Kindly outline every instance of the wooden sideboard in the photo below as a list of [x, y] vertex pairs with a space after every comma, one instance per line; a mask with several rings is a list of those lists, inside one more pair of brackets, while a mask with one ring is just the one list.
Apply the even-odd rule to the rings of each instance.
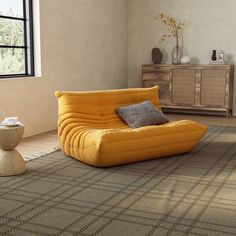
[[234, 73], [234, 66], [226, 64], [222, 65], [183, 65], [151, 64], [151, 65], [142, 65], [142, 79], [143, 87], [149, 87], [157, 85], [160, 86], [159, 95], [163, 110], [168, 111], [181, 111], [195, 113], [203, 113], [226, 114], [228, 117], [232, 112], [233, 87]]

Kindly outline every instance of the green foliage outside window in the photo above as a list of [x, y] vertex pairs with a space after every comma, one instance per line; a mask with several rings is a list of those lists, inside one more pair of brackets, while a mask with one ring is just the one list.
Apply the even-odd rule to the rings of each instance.
[[[25, 72], [25, 50], [22, 48], [5, 48], [1, 47], [0, 50], [0, 75], [11, 74], [24, 74]], [[10, 19], [0, 18], [0, 45], [9, 46], [24, 46], [24, 28], [23, 21]], [[0, 11], [0, 15], [4, 15], [1, 13]]]

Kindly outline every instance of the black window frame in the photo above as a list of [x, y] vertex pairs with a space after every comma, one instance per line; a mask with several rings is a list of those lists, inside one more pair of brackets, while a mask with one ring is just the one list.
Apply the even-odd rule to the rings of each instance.
[[0, 74], [0, 79], [11, 78], [26, 77], [30, 77], [35, 75], [34, 60], [34, 42], [33, 35], [34, 37], [33, 30], [33, 0], [22, 0], [23, 8], [23, 18], [19, 17], [14, 17], [10, 16], [0, 15], [0, 18], [4, 19], [13, 20], [23, 21], [24, 33], [24, 44], [23, 46], [3, 45], [0, 44], [0, 48], [17, 48], [24, 49], [25, 57], [25, 73], [15, 74]]

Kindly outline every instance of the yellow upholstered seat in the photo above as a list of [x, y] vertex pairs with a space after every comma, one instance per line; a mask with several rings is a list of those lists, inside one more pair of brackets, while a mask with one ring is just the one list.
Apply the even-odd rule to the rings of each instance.
[[151, 88], [129, 89], [86, 92], [65, 92], [59, 91], [55, 93], [58, 98], [59, 104], [58, 134], [61, 148], [67, 155], [94, 166], [102, 167], [134, 162], [188, 152], [198, 144], [204, 134], [207, 130], [206, 126], [196, 122], [188, 120], [183, 120], [174, 122], [170, 122], [159, 126], [155, 125], [132, 129], [120, 119], [114, 110], [118, 107], [138, 103], [148, 100], [152, 102], [155, 106], [160, 108], [160, 103], [158, 97], [158, 86]]

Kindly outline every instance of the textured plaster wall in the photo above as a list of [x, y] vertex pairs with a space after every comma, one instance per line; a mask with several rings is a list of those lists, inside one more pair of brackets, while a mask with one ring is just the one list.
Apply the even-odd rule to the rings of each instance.
[[[184, 35], [184, 53], [194, 58], [193, 62], [202, 63], [208, 63], [212, 49], [220, 49], [226, 53], [228, 62], [236, 64], [236, 33], [235, 29], [236, 21], [234, 14], [236, 7], [236, 0], [154, 0], [39, 0], [40, 4], [41, 60], [41, 76], [37, 78], [27, 79], [0, 80], [0, 121], [6, 116], [18, 116], [26, 127], [25, 136], [29, 136], [57, 128], [57, 101], [54, 95], [54, 90], [88, 90], [133, 87], [141, 86], [141, 64], [151, 63], [151, 48], [158, 47], [165, 51], [165, 62], [169, 63], [171, 50], [175, 41], [171, 40], [161, 45], [158, 42], [161, 34], [166, 31], [164, 27], [153, 20], [156, 15], [162, 11], [188, 22]], [[234, 110], [236, 114], [236, 99], [234, 98]]]
[[[129, 0], [128, 9], [129, 9], [128, 30], [128, 83], [129, 87], [134, 87], [141, 86], [141, 64], [152, 63], [151, 58], [151, 48], [158, 47], [164, 51], [164, 61], [170, 64], [171, 60], [170, 55], [175, 42], [173, 39], [160, 44], [159, 41], [161, 34], [166, 32], [166, 28], [158, 22], [153, 20], [160, 12], [164, 12], [177, 18], [187, 22], [186, 28], [184, 32], [184, 43], [183, 41], [184, 54], [192, 57], [194, 63], [208, 63], [213, 49], [217, 49], [221, 50], [227, 55], [226, 59], [228, 63], [236, 64], [236, 29], [235, 31], [236, 21], [235, 14], [236, 4], [236, 0], [149, 0]], [[236, 97], [234, 95], [234, 113], [236, 116]], [[236, 95], [236, 82], [235, 81], [234, 94]]]
[[57, 101], [54, 95], [54, 90], [88, 90], [118, 88], [122, 88], [127, 87], [127, 0], [40, 0], [41, 47], [41, 56], [42, 76], [36, 79], [26, 79], [0, 80], [0, 121], [6, 116], [18, 116], [25, 125], [25, 136], [29, 136], [57, 128]]

